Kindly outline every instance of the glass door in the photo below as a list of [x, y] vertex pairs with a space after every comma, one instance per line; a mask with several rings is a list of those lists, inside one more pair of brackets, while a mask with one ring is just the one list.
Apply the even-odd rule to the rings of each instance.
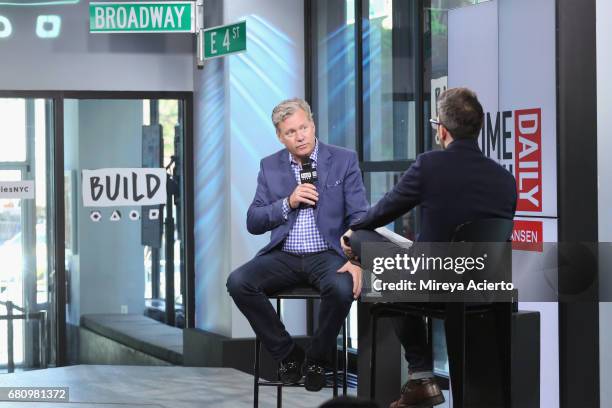
[[0, 183], [0, 372], [12, 372], [46, 367], [54, 358], [53, 348], [54, 336], [50, 334], [53, 324], [53, 275], [52, 214], [53, 209], [51, 196], [52, 174], [49, 160], [53, 136], [52, 101], [43, 99], [0, 98]]
[[[136, 99], [64, 99], [64, 161], [65, 249], [67, 292], [66, 324], [69, 344], [79, 344], [78, 350], [93, 359], [94, 354], [86, 354], [95, 346], [83, 340], [79, 330], [86, 320], [113, 315], [130, 315], [114, 319], [127, 319], [143, 315], [173, 326], [184, 327], [183, 301], [185, 294], [183, 168], [184, 113], [183, 101], [175, 99], [162, 100]], [[76, 348], [71, 346], [68, 361], [73, 364], [83, 361]]]

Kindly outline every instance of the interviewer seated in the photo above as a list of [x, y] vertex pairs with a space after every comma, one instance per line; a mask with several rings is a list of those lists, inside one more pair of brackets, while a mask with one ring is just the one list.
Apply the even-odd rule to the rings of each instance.
[[[341, 244], [348, 256], [359, 255], [361, 243], [387, 240], [371, 231], [387, 224], [418, 206], [420, 207], [420, 232], [416, 240], [420, 242], [450, 242], [457, 226], [480, 219], [493, 218], [513, 219], [517, 203], [516, 182], [511, 173], [483, 154], [478, 145], [478, 138], [483, 125], [484, 113], [476, 94], [467, 88], [451, 88], [440, 94], [437, 104], [439, 116], [430, 121], [436, 132], [436, 140], [442, 149], [420, 154], [394, 187], [356, 223], [352, 224]], [[404, 348], [405, 357], [409, 364], [409, 380], [402, 388], [400, 398], [391, 404], [390, 408], [430, 407], [444, 403], [444, 397], [433, 376], [433, 360], [425, 322], [422, 317], [408, 316], [394, 319], [395, 331]]]
[[[247, 228], [250, 233], [259, 235], [271, 231], [270, 241], [253, 259], [232, 272], [227, 281], [227, 288], [235, 303], [248, 320], [256, 334], [273, 358], [280, 362], [279, 374], [282, 383], [298, 383], [304, 374], [306, 390], [318, 391], [325, 385], [324, 366], [353, 300], [359, 295], [361, 284], [361, 269], [348, 262], [339, 244], [341, 235], [364, 214], [368, 207], [356, 152], [322, 143], [315, 136], [315, 126], [309, 105], [303, 100], [295, 98], [281, 102], [272, 112], [272, 120], [279, 140], [285, 148], [261, 160], [256, 192], [247, 214]], [[308, 349], [304, 351], [293, 340], [278, 317], [267, 296], [280, 290], [308, 283], [321, 292], [321, 303], [318, 328]], [[306, 163], [317, 170], [318, 180], [313, 184], [300, 182], [300, 172]]]

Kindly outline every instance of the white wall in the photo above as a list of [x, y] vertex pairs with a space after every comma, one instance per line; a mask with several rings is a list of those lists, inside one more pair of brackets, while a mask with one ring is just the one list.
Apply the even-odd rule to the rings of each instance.
[[[195, 49], [192, 34], [89, 34], [89, 2], [82, 1], [74, 5], [21, 7], [2, 5], [0, 9], [0, 15], [10, 21], [13, 31], [9, 37], [0, 39], [0, 90], [123, 90], [146, 91], [191, 91], [193, 87], [193, 53]], [[39, 15], [58, 15], [62, 20], [59, 37], [51, 39], [42, 39], [36, 36], [36, 22]], [[0, 24], [0, 30], [6, 29]]]
[[[612, 116], [609, 112], [612, 108], [612, 78], [610, 74], [612, 67], [612, 50], [610, 46], [610, 38], [612, 38], [612, 3], [608, 0], [597, 0], [596, 6], [597, 76], [597, 122], [598, 133], [597, 137], [598, 155], [597, 159], [598, 169], [598, 206], [599, 240], [606, 247], [608, 251], [600, 251], [600, 255], [607, 255], [605, 268], [602, 261], [600, 265], [600, 289], [601, 297], [607, 300], [612, 297], [612, 284], [610, 274], [610, 266], [612, 262], [610, 258], [610, 248], [612, 240], [612, 163], [609, 158], [612, 151], [612, 138], [610, 134], [612, 127]], [[612, 302], [600, 303], [599, 327], [600, 335], [599, 343], [600, 347], [600, 407], [607, 407], [612, 406], [612, 361]]]
[[[304, 71], [303, 0], [278, 1], [272, 0], [234, 0], [224, 2], [221, 12], [220, 2], [211, 1], [207, 3], [208, 13], [217, 13], [217, 18], [207, 17], [207, 27], [247, 19], [247, 52], [208, 62], [204, 70], [195, 73], [195, 113], [196, 121], [195, 158], [196, 190], [195, 216], [196, 258], [196, 327], [232, 337], [253, 336], [250, 327], [227, 293], [225, 283], [230, 272], [253, 257], [257, 251], [268, 242], [270, 236], [252, 236], [246, 230], [246, 213], [255, 191], [260, 159], [282, 148], [276, 137], [270, 118], [273, 107], [282, 100], [294, 96], [304, 96]], [[305, 332], [305, 308], [301, 303], [285, 309], [289, 331], [295, 335]]]

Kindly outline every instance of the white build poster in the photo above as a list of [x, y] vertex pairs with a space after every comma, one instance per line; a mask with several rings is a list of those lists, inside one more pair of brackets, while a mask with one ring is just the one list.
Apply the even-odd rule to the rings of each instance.
[[82, 187], [83, 203], [85, 207], [147, 206], [165, 204], [166, 200], [166, 170], [162, 168], [106, 168], [108, 169], [82, 170]]

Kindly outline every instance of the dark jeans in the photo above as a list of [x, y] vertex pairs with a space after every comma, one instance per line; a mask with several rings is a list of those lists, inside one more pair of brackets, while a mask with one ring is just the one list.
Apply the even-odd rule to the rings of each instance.
[[310, 348], [306, 351], [309, 358], [319, 362], [325, 362], [336, 341], [337, 336], [345, 318], [349, 312], [353, 298], [353, 286], [351, 274], [336, 272], [346, 261], [342, 256], [331, 250], [309, 255], [293, 255], [277, 249], [263, 255], [256, 257], [231, 273], [227, 281], [227, 288], [235, 303], [248, 320], [264, 346], [277, 361], [287, 357], [294, 347], [294, 342], [277, 315], [267, 296], [280, 290], [303, 284], [309, 284], [317, 288], [321, 294], [318, 330], [314, 334]]
[[[405, 357], [409, 364], [409, 369], [411, 372], [432, 371], [433, 367], [432, 346], [428, 344], [427, 327], [424, 317], [406, 315], [405, 316], [393, 318], [393, 325], [397, 336], [405, 351]], [[367, 230], [360, 230], [353, 232], [351, 238], [351, 246], [353, 253], [360, 257], [361, 255], [361, 244], [367, 242], [390, 242], [386, 238], [373, 231]]]

